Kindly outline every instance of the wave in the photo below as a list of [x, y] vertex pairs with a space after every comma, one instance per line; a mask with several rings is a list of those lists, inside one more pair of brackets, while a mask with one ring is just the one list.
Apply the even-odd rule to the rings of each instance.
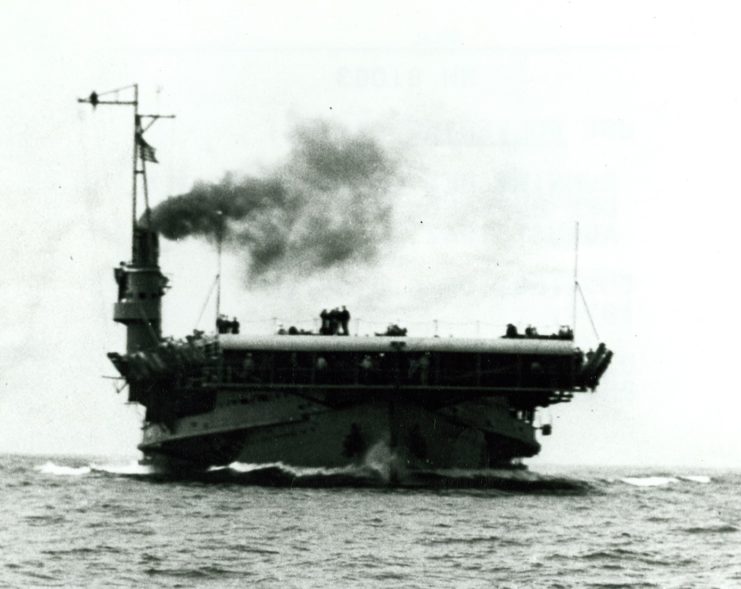
[[604, 547], [606, 548], [580, 553], [577, 558], [589, 561], [595, 561], [595, 564], [600, 563], [600, 568], [607, 568], [606, 563], [619, 566], [621, 568], [632, 562], [638, 562], [643, 563], [652, 567], [663, 567], [675, 569], [678, 567], [690, 565], [695, 562], [691, 556], [687, 556], [683, 558], [668, 558], [658, 550], [642, 550], [619, 547]]
[[716, 525], [702, 526], [687, 528], [683, 530], [685, 533], [692, 534], [706, 534], [729, 533], [735, 533], [739, 531], [739, 528], [730, 524], [721, 523]]
[[677, 477], [685, 481], [698, 483], [703, 484], [708, 484], [712, 482], [712, 478], [708, 476], [704, 475], [685, 475]]
[[37, 466], [36, 470], [43, 474], [65, 476], [80, 476], [90, 474], [91, 470], [92, 470], [90, 466], [83, 466], [77, 467], [58, 465], [50, 461], [48, 461], [42, 465]]
[[129, 476], [139, 475], [140, 476], [147, 476], [157, 474], [156, 468], [134, 461], [130, 463], [122, 464], [103, 464], [89, 463], [88, 465], [78, 466], [60, 465], [48, 460], [46, 463], [36, 466], [35, 470], [45, 475], [68, 476], [81, 476], [93, 474], [103, 474]]
[[137, 461], [135, 461], [125, 464], [119, 464], [103, 465], [91, 464], [90, 467], [92, 472], [116, 475], [137, 476], [147, 476], [157, 474], [157, 470], [154, 466], [143, 464]]
[[315, 468], [290, 466], [280, 462], [268, 464], [251, 464], [235, 462], [227, 466], [208, 469], [207, 477], [234, 482], [279, 486], [327, 487], [332, 486], [351, 486], [419, 488], [488, 489], [511, 492], [572, 493], [590, 492], [593, 488], [588, 482], [578, 479], [541, 475], [522, 469], [441, 469], [425, 471], [407, 469], [385, 442], [379, 442], [370, 448], [361, 464], [334, 468], [319, 467]]
[[68, 466], [48, 462], [35, 468], [42, 474], [60, 476], [108, 476], [166, 481], [225, 483], [275, 487], [380, 487], [454, 489], [486, 489], [518, 493], [585, 493], [594, 489], [588, 481], [563, 477], [546, 476], [524, 470], [485, 469], [473, 470], [458, 469], [419, 471], [395, 470], [393, 456], [388, 460], [380, 460], [381, 452], [371, 455], [371, 459], [362, 464], [335, 468], [319, 467], [297, 467], [281, 463], [255, 464], [236, 462], [224, 466], [212, 467], [204, 471], [176, 472], [158, 469], [154, 466], [134, 462], [126, 464], [101, 464], [91, 463], [85, 466]]
[[590, 492], [595, 489], [589, 482], [579, 479], [546, 476], [526, 471], [481, 469], [477, 470], [465, 470], [395, 471], [366, 464], [339, 468], [306, 468], [289, 466], [281, 463], [265, 464], [249, 464], [236, 462], [224, 467], [212, 468], [198, 479], [205, 480], [274, 486], [317, 487], [348, 486], [448, 489], [485, 489], [521, 493], [560, 493], [569, 494]]
[[678, 477], [666, 476], [645, 476], [641, 477], [625, 477], [620, 479], [623, 483], [634, 486], [641, 487], [648, 487], [665, 486], [670, 484], [679, 482]]
[[410, 486], [458, 489], [488, 489], [510, 493], [559, 494], [585, 494], [597, 491], [596, 485], [587, 480], [573, 477], [545, 475], [522, 469], [452, 469], [448, 470], [415, 471], [408, 473], [408, 481]]
[[681, 475], [673, 476], [651, 475], [649, 476], [642, 476], [626, 477], [619, 479], [622, 483], [638, 487], [653, 487], [666, 486], [682, 482], [689, 482], [701, 484], [708, 484], [712, 482], [712, 478], [705, 475]]
[[65, 465], [49, 461], [34, 468], [43, 475], [66, 477], [96, 476], [122, 477], [161, 481], [190, 481], [212, 483], [225, 483], [277, 487], [384, 487], [450, 489], [486, 489], [505, 493], [582, 494], [603, 492], [605, 488], [623, 484], [636, 487], [662, 487], [681, 484], [710, 484], [714, 479], [705, 475], [683, 475], [661, 474], [615, 478], [581, 478], [566, 476], [546, 475], [524, 469], [445, 469], [421, 471], [417, 470], [408, 471], [400, 467], [396, 458], [387, 448], [371, 448], [363, 464], [335, 468], [323, 467], [297, 467], [280, 462], [256, 464], [237, 462], [200, 471], [172, 471], [160, 469], [153, 465], [136, 462], [103, 464]]
[[286, 487], [319, 487], [348, 486], [352, 487], [377, 486], [386, 486], [389, 482], [382, 474], [375, 470], [366, 466], [353, 466], [338, 468], [317, 468], [289, 466], [279, 462], [266, 464], [254, 464], [235, 462], [223, 467], [212, 468], [203, 473], [186, 473], [183, 478], [194, 478], [201, 482], [223, 482], [265, 486]]
[[395, 455], [384, 442], [379, 442], [369, 449], [362, 464], [339, 467], [299, 467], [285, 464], [281, 462], [257, 464], [234, 462], [226, 466], [209, 468], [201, 479], [273, 486], [385, 486], [394, 481], [394, 466], [398, 461]]

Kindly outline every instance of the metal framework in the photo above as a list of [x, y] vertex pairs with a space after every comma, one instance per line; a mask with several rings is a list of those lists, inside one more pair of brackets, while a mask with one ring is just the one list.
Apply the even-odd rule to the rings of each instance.
[[[150, 211], [149, 207], [147, 178], [146, 173], [146, 160], [157, 162], [153, 155], [154, 151], [144, 140], [144, 133], [159, 119], [166, 118], [173, 119], [176, 115], [144, 114], [139, 114], [139, 88], [137, 83], [99, 93], [93, 90], [87, 98], [78, 98], [78, 103], [90, 103], [94, 110], [99, 105], [133, 106], [134, 112], [134, 122], [132, 166], [132, 257], [135, 249], [135, 231], [137, 223], [137, 207], [138, 177], [142, 177], [142, 184], [146, 219], [148, 224]], [[119, 93], [133, 90], [133, 99], [125, 100], [118, 99]], [[113, 95], [113, 99], [101, 99], [103, 97]]]

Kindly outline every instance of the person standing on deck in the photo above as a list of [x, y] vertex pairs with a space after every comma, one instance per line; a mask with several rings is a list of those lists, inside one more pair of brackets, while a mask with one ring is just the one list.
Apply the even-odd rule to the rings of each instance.
[[337, 335], [339, 331], [340, 323], [340, 310], [337, 308], [333, 308], [329, 313], [329, 335]]
[[126, 297], [127, 285], [127, 281], [126, 266], [125, 262], [121, 261], [118, 267], [114, 269], [114, 276], [118, 286], [118, 301], [123, 301]]
[[341, 325], [342, 331], [342, 335], [349, 335], [349, 323], [351, 316], [349, 312], [343, 304], [341, 311], [339, 313], [339, 318]]

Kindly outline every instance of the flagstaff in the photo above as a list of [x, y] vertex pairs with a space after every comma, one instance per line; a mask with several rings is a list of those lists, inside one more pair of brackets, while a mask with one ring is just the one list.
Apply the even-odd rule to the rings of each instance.
[[[137, 209], [138, 177], [141, 176], [145, 205], [146, 220], [149, 225], [149, 216], [150, 212], [146, 171], [146, 162], [159, 163], [156, 157], [156, 151], [144, 138], [144, 134], [157, 120], [162, 118], [173, 119], [176, 115], [148, 114], [139, 114], [139, 90], [138, 83], [98, 93], [93, 90], [87, 98], [78, 98], [78, 103], [89, 103], [95, 111], [99, 105], [126, 106], [132, 106], [134, 111], [133, 128], [132, 170], [132, 187], [131, 191], [132, 207], [131, 221], [132, 229], [132, 259], [134, 255], [136, 243], [135, 232], [138, 220]], [[119, 94], [123, 92], [130, 92], [134, 95], [132, 99], [119, 99]], [[103, 98], [112, 94], [113, 98], [107, 99]], [[148, 121], [144, 126], [143, 121]]]

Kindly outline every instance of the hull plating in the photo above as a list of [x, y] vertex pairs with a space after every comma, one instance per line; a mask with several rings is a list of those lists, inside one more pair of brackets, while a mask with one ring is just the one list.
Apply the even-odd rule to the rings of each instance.
[[393, 471], [406, 471], [460, 468], [473, 469], [508, 466], [514, 458], [535, 455], [539, 450], [532, 426], [512, 416], [502, 403], [487, 401], [467, 402], [441, 410], [432, 410], [416, 405], [393, 400], [372, 400], [343, 408], [329, 408], [317, 402], [281, 393], [266, 394], [223, 392], [218, 395], [216, 406], [212, 411], [178, 419], [168, 425], [153, 423], [144, 425], [144, 438], [139, 447], [149, 458], [163, 465], [178, 469], [202, 469], [237, 462], [252, 464], [281, 464], [298, 467], [337, 468], [374, 462], [385, 462]]

